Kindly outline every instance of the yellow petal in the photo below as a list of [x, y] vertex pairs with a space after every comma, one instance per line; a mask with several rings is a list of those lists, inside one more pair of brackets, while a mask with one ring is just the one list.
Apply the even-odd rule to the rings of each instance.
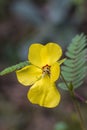
[[60, 46], [58, 44], [54, 43], [49, 43], [45, 45], [43, 45], [36, 43], [37, 44], [32, 44], [29, 49], [29, 53], [28, 58], [31, 63], [37, 66], [42, 67], [46, 65], [46, 64], [51, 65], [57, 61], [61, 56], [62, 54], [62, 50]]
[[[40, 58], [42, 58], [41, 54], [41, 50], [42, 50], [44, 46], [40, 44], [36, 43], [37, 44], [32, 44], [29, 49], [29, 51], [28, 58], [31, 63], [36, 66], [41, 67], [42, 67], [42, 59]], [[43, 58], [44, 58], [44, 57], [43, 56]]]
[[59, 60], [62, 55], [62, 48], [60, 47], [61, 46], [55, 43], [49, 43], [47, 44], [46, 45], [48, 58], [48, 65], [52, 65], [54, 63], [58, 60]]
[[60, 94], [57, 89], [55, 85], [55, 83], [51, 83], [49, 77], [48, 78], [47, 76], [43, 78], [36, 82], [30, 89], [27, 95], [28, 98], [32, 103], [37, 104], [44, 107], [51, 108], [55, 107], [59, 104], [60, 100]]
[[50, 76], [51, 82], [53, 82], [57, 80], [59, 78], [60, 74], [60, 67], [59, 63], [55, 62], [51, 67], [50, 69], [51, 73], [50, 71]]
[[20, 70], [16, 71], [17, 78], [20, 83], [26, 86], [31, 85], [37, 81], [41, 76], [42, 74], [42, 70], [32, 65], [28, 65], [30, 66], [27, 66], [23, 68]]

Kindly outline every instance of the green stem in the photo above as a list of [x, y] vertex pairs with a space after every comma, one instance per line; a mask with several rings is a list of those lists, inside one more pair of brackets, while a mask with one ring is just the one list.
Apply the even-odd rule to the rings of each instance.
[[73, 103], [75, 108], [78, 113], [79, 119], [80, 117], [80, 122], [82, 130], [86, 130], [84, 125], [84, 121], [81, 113], [79, 105], [76, 99], [74, 97], [73, 99]]
[[86, 130], [85, 126], [84, 125], [84, 121], [80, 110], [79, 105], [77, 102], [76, 98], [75, 97], [74, 91], [70, 89], [70, 88], [63, 76], [61, 72], [61, 77], [69, 91], [72, 98], [73, 103], [77, 113], [78, 113], [78, 115], [80, 119], [80, 123], [82, 130]]

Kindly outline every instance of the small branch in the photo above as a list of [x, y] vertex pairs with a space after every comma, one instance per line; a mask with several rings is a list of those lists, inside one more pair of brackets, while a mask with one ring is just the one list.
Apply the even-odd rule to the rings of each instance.
[[83, 103], [87, 103], [87, 100], [85, 99], [77, 93], [75, 91], [74, 93], [75, 97], [80, 101]]
[[86, 130], [85, 125], [84, 127], [84, 122], [80, 109], [76, 99], [76, 98], [75, 94], [72, 88], [72, 91], [69, 86], [63, 76], [61, 72], [61, 77], [69, 91], [72, 98], [73, 103], [77, 113], [78, 113], [80, 119], [80, 123], [82, 130]]

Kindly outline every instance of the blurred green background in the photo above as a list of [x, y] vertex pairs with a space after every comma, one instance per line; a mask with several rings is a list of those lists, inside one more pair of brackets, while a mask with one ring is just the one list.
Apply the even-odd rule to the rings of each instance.
[[[31, 44], [38, 42], [44, 44], [48, 42], [55, 42], [59, 43], [62, 47], [65, 53], [67, 47], [71, 41], [72, 38], [77, 34], [84, 32], [84, 34], [87, 34], [87, 0], [0, 0], [0, 71], [5, 68], [12, 65], [20, 62], [21, 61], [27, 60], [28, 49]], [[59, 89], [61, 93], [62, 97], [60, 104], [57, 108], [49, 109], [43, 108], [36, 105], [31, 104], [27, 99], [26, 94], [29, 88], [28, 87], [24, 87], [18, 83], [15, 73], [13, 73], [0, 77], [0, 130], [81, 130], [78, 119], [73, 106], [71, 98], [68, 93], [63, 91], [64, 90]], [[87, 83], [86, 79], [83, 85], [77, 91], [85, 98], [87, 98]], [[81, 110], [84, 118], [85, 124], [86, 126], [87, 118], [87, 105], [80, 103]]]

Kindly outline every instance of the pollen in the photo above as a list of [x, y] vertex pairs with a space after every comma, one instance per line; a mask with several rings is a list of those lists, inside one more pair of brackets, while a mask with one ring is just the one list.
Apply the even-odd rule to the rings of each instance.
[[52, 66], [46, 65], [42, 67], [42, 76], [43, 76], [47, 75], [50, 76], [50, 67]]

